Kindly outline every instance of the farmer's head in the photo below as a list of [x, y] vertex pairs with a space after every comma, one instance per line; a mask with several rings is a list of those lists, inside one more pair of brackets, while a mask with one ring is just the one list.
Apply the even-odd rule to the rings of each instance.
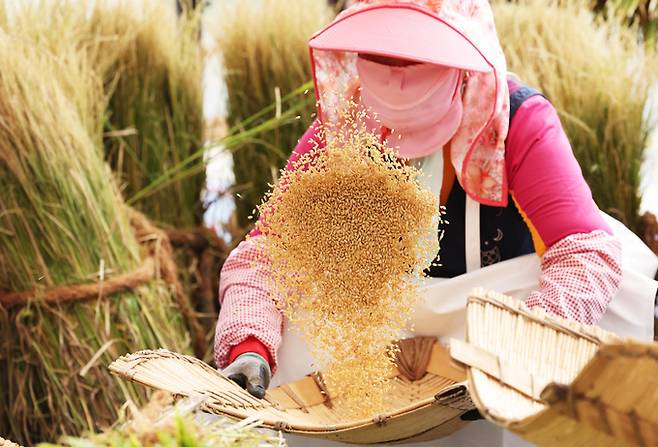
[[[392, 145], [399, 145], [400, 155], [406, 158], [422, 157], [439, 150], [449, 141], [451, 158], [460, 182], [471, 195], [480, 197], [482, 203], [498, 203], [504, 201], [504, 146], [509, 116], [509, 99], [506, 78], [506, 64], [495, 30], [491, 9], [488, 0], [418, 0], [408, 1], [362, 0], [342, 13], [330, 24], [311, 37], [309, 44], [320, 119], [324, 121], [339, 121], [341, 107], [346, 99], [353, 99], [377, 114], [367, 124], [375, 130], [381, 126], [382, 134], [397, 136]], [[473, 179], [481, 178], [485, 168], [487, 175], [496, 177], [495, 188], [483, 192]]]
[[363, 53], [359, 53], [356, 64], [358, 74], [360, 81], [360, 102], [375, 113], [381, 125], [394, 130], [404, 137], [400, 139], [400, 149], [410, 154], [424, 155], [442, 147], [452, 138], [461, 122], [463, 108], [461, 94], [462, 70], [430, 63]]

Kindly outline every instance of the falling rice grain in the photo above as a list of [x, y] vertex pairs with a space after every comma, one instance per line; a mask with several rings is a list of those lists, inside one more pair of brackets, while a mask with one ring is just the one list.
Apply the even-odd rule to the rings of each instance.
[[398, 158], [394, 150], [381, 143], [377, 135], [367, 130], [364, 124], [365, 113], [352, 106], [343, 114], [341, 125], [323, 127], [321, 131], [327, 144], [300, 157], [291, 169], [282, 172], [281, 179], [259, 208], [261, 218], [257, 225], [263, 237], [255, 239], [272, 265], [272, 286], [277, 304], [287, 318], [297, 326], [310, 345], [313, 357], [321, 368], [331, 394], [345, 401], [355, 414], [368, 415], [386, 409], [384, 400], [395, 352], [392, 343], [408, 324], [416, 299], [416, 286], [424, 268], [430, 264], [438, 251], [437, 225], [440, 214], [436, 198], [418, 183], [419, 171]]

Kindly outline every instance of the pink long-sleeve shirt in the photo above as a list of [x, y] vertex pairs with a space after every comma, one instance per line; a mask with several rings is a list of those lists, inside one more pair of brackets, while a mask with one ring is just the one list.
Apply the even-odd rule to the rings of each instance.
[[[517, 111], [509, 130], [506, 148], [506, 166], [510, 191], [531, 232], [536, 251], [542, 257], [539, 289], [531, 294], [525, 302], [531, 307], [541, 307], [553, 314], [590, 324], [599, 320], [619, 287], [621, 279], [621, 247], [602, 218], [582, 174], [554, 108], [544, 97], [535, 96], [526, 100]], [[220, 276], [220, 295], [221, 309], [216, 330], [215, 349], [216, 365], [223, 367], [244, 351], [260, 352], [276, 369], [276, 353], [281, 341], [282, 317], [270, 297], [267, 286], [268, 264], [261, 262], [255, 264], [256, 252], [253, 240], [242, 241], [226, 261]], [[316, 129], [313, 125], [302, 137], [291, 157], [291, 162], [312, 148], [311, 139], [316, 138]]]

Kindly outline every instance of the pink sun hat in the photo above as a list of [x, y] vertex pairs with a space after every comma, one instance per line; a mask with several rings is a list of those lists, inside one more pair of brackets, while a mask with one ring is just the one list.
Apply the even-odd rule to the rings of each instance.
[[398, 3], [396, 4], [383, 4], [368, 6], [339, 18], [312, 36], [309, 42], [309, 48], [317, 50], [340, 51], [372, 54], [458, 68], [463, 70], [486, 73], [492, 71], [493, 67], [471, 41], [459, 31], [431, 11], [410, 3]]
[[469, 196], [482, 204], [493, 206], [507, 206], [508, 189], [505, 165], [505, 144], [509, 121], [509, 95], [505, 57], [496, 32], [493, 14], [489, 0], [355, 0], [351, 6], [309, 40], [309, 52], [317, 104], [317, 115], [319, 122], [338, 123], [344, 106], [358, 95], [361, 84], [357, 68], [358, 52], [430, 63], [460, 69], [467, 73], [462, 84], [463, 115], [458, 129], [450, 141], [451, 160], [459, 182]]

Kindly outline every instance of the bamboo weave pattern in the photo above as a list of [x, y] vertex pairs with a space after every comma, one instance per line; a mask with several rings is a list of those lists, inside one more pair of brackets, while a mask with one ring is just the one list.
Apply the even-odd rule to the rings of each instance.
[[261, 421], [263, 427], [309, 436], [361, 444], [414, 440], [429, 440], [447, 436], [467, 423], [459, 417], [474, 408], [463, 380], [465, 372], [450, 365], [448, 353], [435, 342], [427, 359], [428, 340], [421, 339], [403, 344], [419, 351], [415, 353], [401, 353], [408, 363], [407, 372], [421, 378], [411, 381], [404, 373], [391, 369], [390, 376], [393, 391], [389, 397], [391, 410], [368, 418], [356, 419], [349, 415], [340, 396], [330, 396], [322, 385], [322, 378], [316, 374], [269, 390], [264, 400], [256, 399], [218, 371], [198, 359], [164, 350], [139, 352], [122, 357], [110, 365], [110, 370], [120, 377], [155, 388], [167, 391], [179, 397], [203, 397], [201, 409], [206, 412], [230, 417], [239, 420], [254, 418]]
[[[477, 289], [468, 300], [467, 344], [454, 343], [452, 354], [467, 365], [470, 390], [474, 402], [486, 418], [541, 446], [658, 446], [658, 415], [655, 411], [658, 405], [658, 345], [630, 340], [623, 341], [614, 335], [597, 328], [568, 321], [526, 308], [522, 303], [505, 296]], [[497, 336], [491, 338], [494, 328]]]

